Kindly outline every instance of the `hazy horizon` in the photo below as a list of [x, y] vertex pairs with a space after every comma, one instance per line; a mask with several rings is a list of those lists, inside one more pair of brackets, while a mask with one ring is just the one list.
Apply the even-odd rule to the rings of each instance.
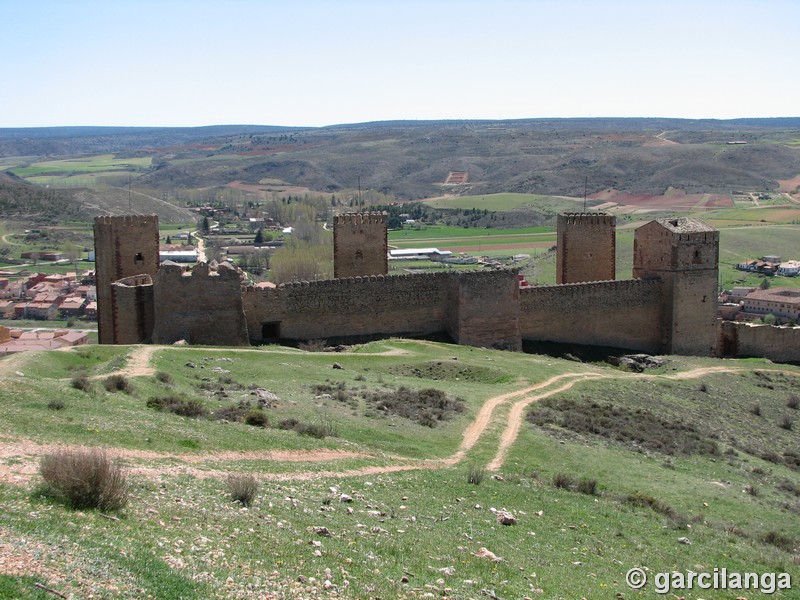
[[678, 0], [668, 4], [613, 0], [600, 3], [587, 0], [500, 0], [491, 4], [473, 1], [299, 0], [290, 4], [274, 0], [145, 0], [108, 3], [100, 0], [8, 0], [2, 4], [7, 28], [0, 42], [6, 60], [0, 68], [7, 92], [0, 97], [0, 128], [67, 126], [130, 127], [186, 127], [231, 124], [314, 127], [388, 121], [589, 118], [673, 118], [690, 119], [789, 118], [797, 112], [800, 83], [793, 75], [796, 52], [790, 51], [796, 22], [800, 22], [800, 4], [791, 0]]

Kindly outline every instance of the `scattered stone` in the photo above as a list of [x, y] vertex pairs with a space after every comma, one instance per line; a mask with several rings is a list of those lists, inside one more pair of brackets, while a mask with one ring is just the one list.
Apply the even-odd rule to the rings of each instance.
[[342, 503], [349, 503], [353, 502], [353, 498], [352, 497], [344, 493], [340, 495], [339, 500]]
[[403, 575], [400, 580], [402, 584], [403, 583], [408, 583], [409, 581], [409, 577], [405, 575]]
[[192, 362], [187, 362], [185, 366], [189, 368], [196, 368], [196, 364]]
[[188, 344], [188, 342], [184, 339], [180, 339], [173, 343], [173, 345], [178, 346], [187, 346]]
[[220, 374], [229, 374], [231, 370], [224, 369], [220, 367], [214, 367], [212, 370], [213, 373]]
[[335, 369], [343, 370], [345, 368], [339, 363], [333, 363], [332, 368]]
[[691, 545], [691, 541], [687, 538], [686, 537], [682, 537], [677, 540], [680, 544]]
[[502, 561], [503, 559], [499, 557], [495, 554], [484, 547], [482, 547], [472, 554], [475, 556], [481, 558], [487, 558], [496, 562]]
[[323, 526], [313, 526], [309, 529], [316, 534], [323, 537], [331, 537], [331, 533], [327, 527]]
[[455, 573], [455, 568], [452, 566], [441, 568], [437, 571], [447, 576], [453, 576]]
[[25, 377], [24, 373], [20, 371], [16, 371], [15, 374], [20, 377]]
[[666, 364], [666, 360], [646, 354], [634, 354], [630, 355], [625, 355], [621, 357], [608, 357], [607, 362], [613, 365], [623, 367], [635, 372], [641, 372], [647, 369], [660, 367]]
[[516, 525], [517, 519], [514, 515], [509, 512], [500, 510], [496, 514], [497, 522], [500, 524], [505, 526]]
[[281, 400], [278, 396], [268, 390], [261, 388], [257, 388], [251, 392], [251, 395], [256, 395], [258, 403], [262, 408], [270, 408], [275, 406]]

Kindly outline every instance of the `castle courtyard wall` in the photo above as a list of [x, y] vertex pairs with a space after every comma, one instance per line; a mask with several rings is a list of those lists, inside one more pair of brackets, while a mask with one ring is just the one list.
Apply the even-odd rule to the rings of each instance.
[[397, 336], [418, 337], [444, 333], [459, 343], [478, 346], [493, 346], [520, 349], [518, 314], [518, 288], [515, 271], [473, 272], [363, 277], [283, 284], [275, 288], [246, 288], [243, 293], [243, 303], [251, 342], [258, 343], [266, 342], [265, 333], [284, 340], [308, 340], [315, 339], [338, 340]]
[[719, 356], [738, 357], [763, 357], [778, 362], [800, 362], [800, 328], [781, 327], [720, 320], [716, 323], [718, 327], [718, 339], [717, 348]]
[[450, 293], [449, 277], [445, 272], [419, 275], [375, 276], [282, 284], [275, 288], [246, 288], [243, 293], [243, 304], [252, 343], [263, 343], [264, 324], [272, 328], [280, 339], [299, 340], [394, 336], [423, 336], [445, 331]]
[[617, 347], [641, 352], [660, 353], [663, 347], [663, 286], [661, 280], [630, 280], [595, 282], [524, 288], [520, 290], [520, 332], [523, 340]]
[[234, 268], [223, 264], [216, 271], [210, 270], [207, 264], [199, 263], [190, 271], [186, 272], [177, 264], [163, 263], [154, 281], [156, 320], [153, 332], [153, 343], [170, 344], [183, 339], [191, 344], [206, 345], [240, 346], [249, 344], [248, 333], [243, 307], [240, 275]]

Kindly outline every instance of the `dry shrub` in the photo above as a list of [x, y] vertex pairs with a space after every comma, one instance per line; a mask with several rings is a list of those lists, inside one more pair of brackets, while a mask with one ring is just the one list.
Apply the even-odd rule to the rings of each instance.
[[229, 494], [234, 502], [239, 502], [242, 506], [249, 507], [255, 498], [258, 490], [258, 483], [256, 479], [253, 475], [233, 474], [228, 476], [226, 482]]
[[167, 385], [171, 385], [173, 382], [173, 378], [168, 372], [159, 371], [155, 373], [155, 377], [158, 381]]
[[114, 374], [116, 375], [111, 375], [104, 380], [104, 386], [107, 391], [112, 392], [116, 392], [121, 391], [127, 394], [133, 394], [133, 387], [129, 380], [124, 375]]
[[558, 473], [553, 476], [553, 484], [556, 488], [568, 490], [572, 490], [575, 485], [575, 480], [571, 475], [563, 473]]
[[153, 397], [148, 400], [146, 404], [148, 408], [152, 408], [161, 411], [171, 412], [178, 415], [195, 418], [207, 415], [208, 411], [203, 403], [194, 399], [188, 399], [177, 396], [167, 396], [163, 397]]
[[58, 498], [74, 509], [99, 509], [103, 511], [112, 511], [122, 509], [128, 502], [129, 489], [126, 477], [120, 466], [109, 458], [103, 449], [64, 449], [43, 455], [40, 464], [40, 472], [45, 482], [44, 493]]
[[251, 410], [245, 417], [244, 422], [245, 424], [258, 427], [267, 427], [269, 423], [267, 415], [262, 410], [258, 409]]
[[71, 386], [75, 389], [85, 392], [90, 392], [92, 387], [91, 382], [88, 376], [84, 373], [79, 373], [72, 377], [71, 382]]

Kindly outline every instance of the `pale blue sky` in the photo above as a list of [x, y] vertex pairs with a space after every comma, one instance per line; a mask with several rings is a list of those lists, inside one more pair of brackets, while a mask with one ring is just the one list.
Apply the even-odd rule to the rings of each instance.
[[393, 119], [494, 119], [591, 116], [715, 118], [800, 116], [800, 0], [607, 0], [497, 0], [480, 2], [447, 0], [224, 0], [0, 0], [0, 127], [75, 125], [181, 126], [225, 124], [323, 125]]

